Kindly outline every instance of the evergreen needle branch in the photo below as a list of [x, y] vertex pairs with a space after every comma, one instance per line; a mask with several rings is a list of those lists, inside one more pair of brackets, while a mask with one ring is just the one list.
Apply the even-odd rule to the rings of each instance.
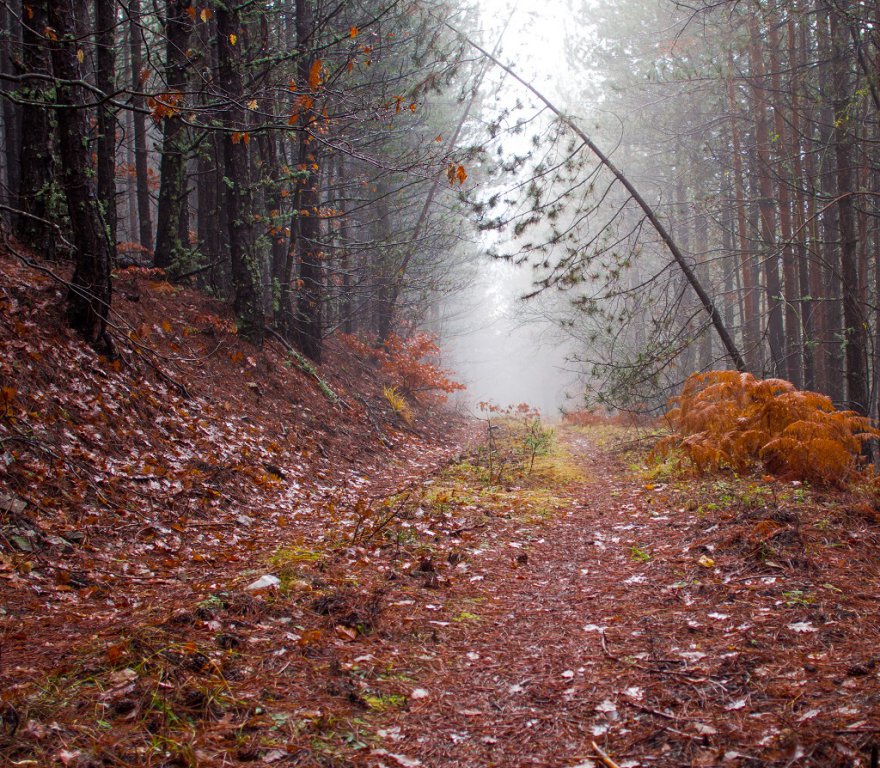
[[699, 299], [731, 361], [740, 372], [746, 371], [746, 365], [742, 356], [726, 327], [721, 315], [695, 273], [652, 207], [648, 204], [630, 180], [614, 164], [611, 160], [577, 124], [533, 85], [522, 77], [511, 67], [504, 64], [494, 55], [444, 20], [438, 18], [439, 22], [458, 35], [466, 42], [527, 89], [581, 139], [599, 161], [617, 180], [627, 191], [643, 212], [665, 245]]

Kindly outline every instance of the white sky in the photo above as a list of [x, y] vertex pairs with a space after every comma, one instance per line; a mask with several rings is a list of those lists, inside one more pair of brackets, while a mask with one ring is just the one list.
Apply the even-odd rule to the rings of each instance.
[[563, 0], [481, 0], [480, 5], [486, 31], [484, 39], [489, 49], [493, 48], [504, 25], [514, 8], [513, 16], [504, 35], [501, 59], [507, 64], [511, 64], [522, 77], [549, 91], [551, 99], [555, 94], [555, 85], [565, 72], [564, 32], [568, 16]]

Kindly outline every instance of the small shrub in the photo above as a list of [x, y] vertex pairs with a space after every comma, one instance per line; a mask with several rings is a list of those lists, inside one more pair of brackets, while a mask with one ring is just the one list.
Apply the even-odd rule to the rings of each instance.
[[415, 400], [430, 399], [444, 401], [447, 395], [466, 388], [450, 378], [448, 373], [431, 360], [439, 355], [435, 337], [427, 333], [419, 332], [407, 337], [391, 334], [383, 345], [373, 340], [365, 340], [351, 335], [341, 335], [342, 341], [357, 354], [374, 359], [388, 379], [393, 388]]
[[797, 390], [791, 383], [781, 379], [758, 380], [750, 374], [733, 371], [715, 371], [690, 376], [666, 417], [673, 434], [659, 441], [652, 454], [661, 458], [676, 449], [693, 462], [699, 472], [729, 467], [739, 472], [750, 470], [761, 464], [772, 473], [824, 484], [842, 484], [855, 473], [857, 458], [865, 441], [880, 434], [867, 419], [851, 411], [837, 411], [828, 397], [815, 392]]
[[489, 484], [500, 484], [505, 468], [510, 468], [511, 477], [518, 475], [524, 478], [531, 475], [537, 458], [548, 456], [554, 445], [554, 431], [543, 426], [540, 412], [525, 403], [503, 407], [490, 402], [480, 402], [478, 406], [486, 426], [486, 439], [485, 452]]

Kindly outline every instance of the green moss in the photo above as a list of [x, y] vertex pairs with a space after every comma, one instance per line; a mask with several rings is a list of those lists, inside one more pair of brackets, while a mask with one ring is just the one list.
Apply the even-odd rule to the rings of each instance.
[[406, 705], [407, 698], [400, 694], [364, 694], [362, 698], [369, 708], [378, 712], [383, 712], [401, 708]]

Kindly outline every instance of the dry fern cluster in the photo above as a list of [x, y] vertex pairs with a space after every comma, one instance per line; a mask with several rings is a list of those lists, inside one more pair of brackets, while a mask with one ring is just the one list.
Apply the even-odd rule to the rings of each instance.
[[772, 473], [824, 484], [841, 484], [852, 476], [863, 442], [880, 434], [867, 419], [851, 411], [837, 411], [828, 397], [815, 392], [797, 390], [790, 382], [780, 379], [759, 380], [750, 374], [733, 371], [714, 371], [690, 376], [666, 417], [674, 434], [660, 440], [654, 450], [655, 455], [662, 456], [677, 448], [691, 460], [700, 472], [725, 467], [744, 472], [762, 463]]

